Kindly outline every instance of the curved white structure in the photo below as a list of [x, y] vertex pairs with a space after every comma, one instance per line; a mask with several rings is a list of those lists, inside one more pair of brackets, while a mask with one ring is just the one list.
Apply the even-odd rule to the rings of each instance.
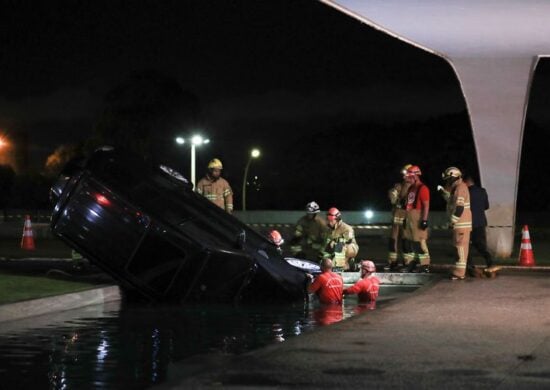
[[508, 257], [512, 252], [516, 202], [524, 123], [530, 84], [538, 59], [542, 56], [550, 55], [550, 1], [541, 0], [319, 0], [375, 28], [446, 59], [454, 69], [460, 82], [470, 117], [482, 181], [488, 192], [490, 199], [488, 242], [491, 249], [500, 257]]

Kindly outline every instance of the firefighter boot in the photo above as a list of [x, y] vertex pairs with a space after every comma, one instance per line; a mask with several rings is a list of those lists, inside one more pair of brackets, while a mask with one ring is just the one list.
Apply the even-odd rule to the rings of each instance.
[[392, 261], [394, 262], [389, 263], [385, 266], [384, 267], [384, 272], [393, 272], [397, 270], [398, 266], [398, 265], [397, 261]]
[[417, 260], [413, 260], [408, 264], [405, 272], [408, 273], [415, 272], [415, 271], [417, 267], [418, 262]]

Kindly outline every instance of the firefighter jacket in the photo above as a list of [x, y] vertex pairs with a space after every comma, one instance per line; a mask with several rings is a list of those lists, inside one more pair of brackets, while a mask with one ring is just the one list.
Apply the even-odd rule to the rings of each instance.
[[407, 194], [411, 183], [403, 182], [401, 183], [396, 183], [388, 192], [388, 196], [390, 200], [393, 210], [405, 208]]
[[328, 231], [327, 222], [317, 214], [312, 218], [307, 215], [305, 215], [299, 219], [296, 225], [294, 235], [296, 246], [296, 252], [303, 250], [307, 248], [311, 248], [318, 252], [322, 250], [325, 242], [325, 238]]
[[221, 208], [230, 213], [233, 211], [233, 193], [229, 183], [225, 179], [221, 177], [216, 180], [213, 180], [207, 175], [197, 183], [196, 192], [202, 195]]
[[325, 250], [331, 254], [337, 254], [345, 252], [347, 246], [350, 246], [354, 248], [355, 252], [358, 252], [358, 245], [356, 241], [353, 228], [349, 225], [342, 221], [339, 221], [334, 229], [329, 228], [327, 235], [326, 240]]
[[407, 194], [411, 183], [404, 182], [402, 183], [396, 183], [388, 192], [388, 196], [390, 200], [392, 207], [392, 223], [399, 226], [403, 225], [406, 214], [405, 208], [407, 199]]
[[449, 214], [450, 223], [454, 230], [472, 231], [472, 216], [470, 206], [470, 194], [467, 185], [462, 180], [458, 180], [452, 189], [447, 209]]

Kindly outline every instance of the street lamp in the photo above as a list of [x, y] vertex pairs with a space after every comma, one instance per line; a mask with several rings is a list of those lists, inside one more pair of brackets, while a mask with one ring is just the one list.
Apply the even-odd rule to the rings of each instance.
[[191, 182], [195, 187], [196, 181], [196, 152], [195, 148], [203, 144], [207, 144], [211, 141], [209, 139], [205, 139], [199, 135], [193, 135], [190, 139], [186, 139], [182, 137], [177, 137], [175, 140], [178, 145], [183, 145], [188, 141], [191, 145]]
[[252, 160], [258, 158], [261, 154], [259, 149], [252, 149], [249, 156], [247, 163], [245, 167], [244, 174], [242, 190], [242, 210], [246, 212], [246, 188], [248, 171]]

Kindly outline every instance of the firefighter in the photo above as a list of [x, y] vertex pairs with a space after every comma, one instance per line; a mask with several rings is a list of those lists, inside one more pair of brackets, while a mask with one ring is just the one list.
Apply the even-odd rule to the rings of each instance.
[[387, 192], [392, 206], [392, 228], [388, 246], [388, 265], [383, 269], [386, 271], [392, 271], [396, 269], [398, 264], [398, 253], [399, 247], [403, 247], [400, 244], [403, 238], [403, 230], [406, 213], [405, 206], [406, 196], [410, 184], [404, 179], [407, 169], [412, 165], [406, 164], [401, 171], [403, 179], [401, 183], [397, 183]]
[[[363, 260], [360, 267], [361, 273], [361, 278], [351, 287], [344, 289], [344, 295], [348, 295], [357, 294], [359, 302], [364, 303], [374, 303], [378, 297], [380, 285], [380, 280], [372, 274], [377, 271], [375, 265], [371, 260]], [[374, 309], [374, 306], [370, 308]]]
[[470, 233], [472, 229], [472, 216], [470, 208], [470, 194], [467, 186], [462, 179], [462, 173], [457, 167], [448, 167], [442, 174], [442, 178], [445, 183], [451, 190], [447, 208], [450, 225], [453, 230], [453, 244], [456, 249], [456, 260], [457, 260], [450, 276], [451, 280], [462, 280], [465, 278], [470, 238]]
[[342, 220], [340, 211], [337, 208], [333, 207], [327, 211], [327, 223], [329, 227], [325, 243], [325, 252], [323, 253], [323, 257], [329, 257], [333, 259], [335, 268], [339, 268], [345, 271], [349, 270], [353, 270], [353, 265], [354, 258], [358, 253], [359, 248], [355, 238], [354, 231], [352, 227], [344, 222]]
[[430, 272], [430, 257], [427, 245], [428, 233], [428, 218], [430, 202], [430, 192], [427, 186], [420, 180], [421, 172], [419, 167], [413, 165], [406, 170], [405, 179], [410, 186], [407, 192], [405, 208], [406, 212], [404, 235], [404, 260], [405, 266], [402, 272], [411, 272], [415, 271], [418, 264], [420, 264], [419, 272]]
[[306, 214], [300, 218], [296, 224], [294, 235], [291, 241], [291, 245], [290, 249], [294, 257], [313, 260], [317, 260], [318, 255], [322, 251], [328, 229], [326, 221], [319, 215], [320, 211], [319, 205], [315, 201], [311, 201], [306, 206]]
[[208, 172], [197, 184], [196, 191], [227, 212], [232, 214], [233, 208], [233, 192], [228, 182], [221, 175], [223, 167], [222, 163], [219, 159], [215, 158], [208, 163]]

